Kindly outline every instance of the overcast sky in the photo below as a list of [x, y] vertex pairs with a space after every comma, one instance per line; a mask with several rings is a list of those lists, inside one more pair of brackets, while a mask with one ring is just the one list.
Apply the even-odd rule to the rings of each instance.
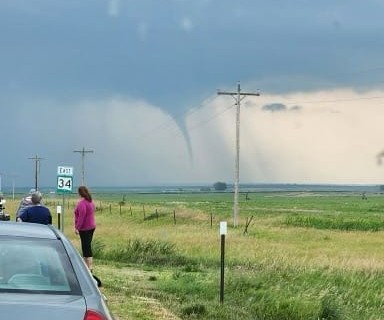
[[13, 175], [17, 186], [34, 186], [34, 161], [28, 158], [40, 156], [40, 186], [56, 186], [57, 166], [74, 166], [75, 184], [80, 184], [81, 156], [73, 150], [94, 150], [85, 156], [86, 183], [91, 186], [128, 186], [162, 184], [212, 184], [217, 181], [234, 182], [235, 142], [235, 100], [230, 96], [217, 96], [217, 90], [235, 91], [239, 80], [244, 93], [260, 91], [261, 97], [245, 97], [241, 103], [240, 158], [240, 183], [316, 183], [381, 184], [384, 180], [384, 167], [377, 164], [377, 155], [384, 150], [384, 18], [384, 2], [376, 0], [273, 1], [237, 0], [0, 0], [0, 7], [0, 125], [2, 153], [0, 168], [3, 187], [11, 185]]

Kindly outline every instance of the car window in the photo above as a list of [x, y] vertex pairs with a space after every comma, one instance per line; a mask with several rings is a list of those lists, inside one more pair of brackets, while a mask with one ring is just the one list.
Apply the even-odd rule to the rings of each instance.
[[62, 243], [58, 240], [48, 240], [16, 238], [8, 238], [0, 237], [0, 291], [16, 291], [41, 292], [46, 292], [58, 294], [80, 294], [79, 286], [71, 264]]

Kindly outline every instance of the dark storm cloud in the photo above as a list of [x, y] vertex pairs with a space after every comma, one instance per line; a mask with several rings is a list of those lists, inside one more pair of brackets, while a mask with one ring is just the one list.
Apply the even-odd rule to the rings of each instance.
[[[362, 78], [352, 72], [382, 65], [383, 39], [380, 34], [384, 27], [380, 14], [383, 5], [375, 1], [310, 2], [302, 1], [242, 1], [234, 3], [230, 1], [169, 1], [165, 4], [158, 1], [115, 1], [114, 16], [108, 12], [108, 1], [38, 1], [15, 0], [2, 2], [0, 6], [0, 25], [3, 43], [0, 55], [1, 67], [0, 84], [4, 91], [3, 95], [12, 99], [16, 94], [54, 96], [60, 99], [76, 99], [86, 97], [101, 97], [116, 94], [146, 99], [175, 115], [180, 110], [195, 104], [214, 92], [219, 86], [223, 89], [230, 88], [237, 80], [254, 85], [263, 90], [275, 93], [352, 85], [358, 87], [383, 78], [375, 71]], [[182, 27], [182, 18], [188, 18], [192, 25], [188, 30]], [[145, 35], [141, 34], [139, 30], [145, 30]]]
[[302, 109], [302, 107], [297, 105], [294, 106], [290, 108], [286, 105], [281, 103], [270, 103], [272, 104], [267, 104], [262, 106], [262, 110], [264, 111], [275, 112], [282, 112], [291, 110], [294, 111], [298, 111]]
[[267, 111], [275, 112], [280, 111], [286, 111], [287, 109], [286, 105], [279, 103], [272, 103], [274, 104], [269, 104], [262, 106], [262, 110]]

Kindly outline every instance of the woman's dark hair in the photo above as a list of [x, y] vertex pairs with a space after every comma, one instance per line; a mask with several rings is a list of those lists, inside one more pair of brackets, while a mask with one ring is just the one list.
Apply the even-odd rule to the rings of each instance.
[[78, 189], [78, 194], [85, 199], [90, 202], [92, 201], [92, 197], [88, 189], [84, 186], [80, 186]]

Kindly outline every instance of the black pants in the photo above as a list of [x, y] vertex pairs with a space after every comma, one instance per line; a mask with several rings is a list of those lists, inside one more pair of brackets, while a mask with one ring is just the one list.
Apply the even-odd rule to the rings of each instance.
[[92, 247], [91, 245], [95, 229], [90, 229], [92, 230], [88, 230], [80, 231], [79, 229], [79, 235], [80, 235], [82, 251], [83, 257], [93, 257]]

